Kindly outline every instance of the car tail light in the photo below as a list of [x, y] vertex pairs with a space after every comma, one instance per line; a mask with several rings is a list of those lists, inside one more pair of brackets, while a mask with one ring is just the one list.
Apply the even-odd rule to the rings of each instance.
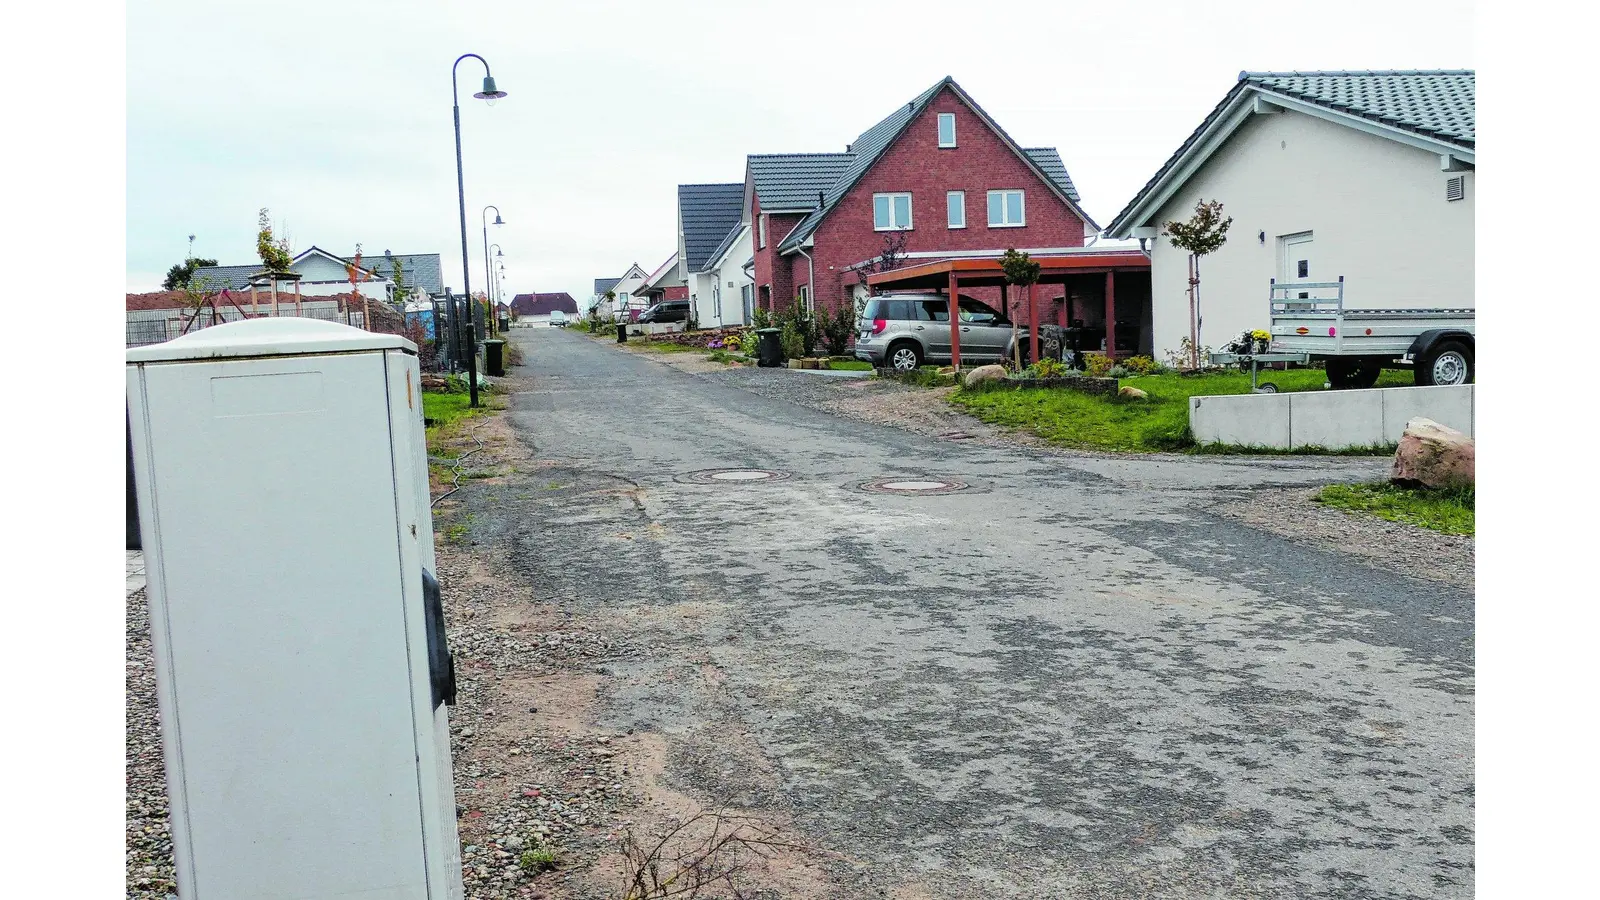
[[883, 333], [887, 327], [887, 319], [878, 318], [873, 320], [872, 333], [874, 335]]

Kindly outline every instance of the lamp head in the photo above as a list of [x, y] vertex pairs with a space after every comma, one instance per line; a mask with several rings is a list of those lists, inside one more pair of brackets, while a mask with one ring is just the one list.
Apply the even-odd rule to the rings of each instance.
[[483, 81], [483, 86], [481, 91], [474, 94], [475, 98], [486, 100], [492, 105], [497, 100], [506, 96], [506, 92], [499, 90], [493, 77], [486, 75]]

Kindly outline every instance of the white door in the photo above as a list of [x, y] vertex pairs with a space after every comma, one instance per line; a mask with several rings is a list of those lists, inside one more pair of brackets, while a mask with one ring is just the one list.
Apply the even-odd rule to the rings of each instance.
[[[1319, 280], [1313, 250], [1313, 232], [1305, 232], [1281, 237], [1279, 284], [1289, 284], [1315, 282]], [[1298, 299], [1308, 299], [1309, 292], [1298, 292]]]

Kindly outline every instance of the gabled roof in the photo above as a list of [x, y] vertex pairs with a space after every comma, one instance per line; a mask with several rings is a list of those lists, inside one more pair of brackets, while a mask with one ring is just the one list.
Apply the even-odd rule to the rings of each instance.
[[611, 290], [624, 279], [620, 278], [597, 278], [594, 282], [594, 292], [596, 296], [600, 296]]
[[675, 275], [677, 270], [678, 254], [675, 252], [653, 272], [647, 277], [637, 290], [648, 290], [656, 288], [659, 284]]
[[678, 186], [679, 219], [683, 235], [684, 261], [689, 271], [698, 271], [717, 244], [741, 218], [744, 189], [744, 183], [723, 183], [719, 184], [683, 184]]
[[815, 208], [819, 194], [827, 191], [848, 168], [854, 158], [854, 153], [753, 154], [746, 158], [754, 187], [756, 198], [764, 212], [804, 212]]
[[1056, 184], [1074, 203], [1081, 203], [1081, 198], [1072, 182], [1056, 148], [1025, 148], [1024, 153], [1040, 168], [1052, 183]]
[[550, 293], [523, 293], [515, 295], [509, 306], [520, 316], [545, 315], [554, 311], [575, 313], [579, 310], [576, 301], [566, 292], [554, 292]]
[[[391, 254], [386, 250], [383, 255], [363, 256], [362, 261], [364, 266], [369, 267], [377, 278], [393, 279], [393, 261], [398, 260], [401, 264], [403, 280], [408, 287], [421, 289], [430, 294], [443, 293], [441, 254]], [[346, 259], [353, 262], [353, 258]]]
[[730, 251], [749, 227], [741, 221], [735, 223], [719, 244], [707, 257], [701, 268], [691, 270], [698, 272], [708, 271], [717, 266]]
[[243, 290], [249, 287], [250, 276], [263, 271], [263, 266], [259, 263], [252, 265], [213, 266], [196, 268], [192, 276], [197, 280], [204, 278], [209, 286], [216, 289], [227, 288], [235, 290]]
[[1032, 152], [1024, 151], [949, 75], [945, 77], [859, 136], [849, 147], [854, 157], [835, 183], [827, 189], [822, 205], [818, 205], [791, 231], [778, 248], [781, 253], [800, 247], [815, 231], [827, 214], [870, 169], [894, 141], [943, 89], [948, 88], [968, 107], [1026, 164], [1086, 223], [1093, 226], [1093, 221], [1081, 208], [1058, 154], [1054, 154], [1054, 165], [1059, 168], [1059, 178], [1047, 171], [1049, 148], [1037, 148]]
[[1163, 205], [1256, 109], [1258, 100], [1269, 109], [1287, 108], [1475, 164], [1475, 73], [1471, 70], [1388, 70], [1384, 71], [1240, 72], [1235, 85], [1111, 223], [1106, 232], [1111, 237], [1124, 237]]
[[[354, 258], [345, 258], [322, 249], [316, 245], [312, 245], [293, 258], [294, 268], [300, 265], [303, 260], [314, 255], [322, 257], [343, 267], [354, 262]], [[369, 276], [375, 277], [369, 261], [363, 256], [363, 265], [359, 266], [360, 271], [364, 272]]]

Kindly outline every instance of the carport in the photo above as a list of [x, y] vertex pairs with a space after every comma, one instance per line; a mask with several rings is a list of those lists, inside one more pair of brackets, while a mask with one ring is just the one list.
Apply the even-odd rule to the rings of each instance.
[[[1139, 323], [1148, 322], [1150, 302], [1150, 260], [1141, 250], [1086, 250], [1032, 258], [1040, 265], [1040, 281], [1025, 288], [1018, 307], [1027, 311], [1032, 359], [1039, 359], [1039, 319], [1037, 290], [1047, 285], [1061, 285], [1062, 293], [1056, 319], [1064, 327], [1099, 311], [1075, 294], [1103, 274], [1103, 324], [1106, 353], [1113, 359], [1118, 358], [1117, 325], [1118, 321], [1117, 276], [1122, 273], [1126, 287], [1134, 288], [1133, 297], [1125, 296], [1120, 310], [1136, 309]], [[990, 258], [957, 258], [915, 265], [867, 276], [867, 285], [878, 293], [913, 291], [944, 293], [950, 305], [952, 364], [960, 370], [960, 320], [954, 303], [962, 288], [1000, 287], [1003, 311], [1009, 316], [1010, 290], [998, 256]], [[1135, 342], [1132, 351], [1123, 355], [1137, 355], [1139, 342]]]

